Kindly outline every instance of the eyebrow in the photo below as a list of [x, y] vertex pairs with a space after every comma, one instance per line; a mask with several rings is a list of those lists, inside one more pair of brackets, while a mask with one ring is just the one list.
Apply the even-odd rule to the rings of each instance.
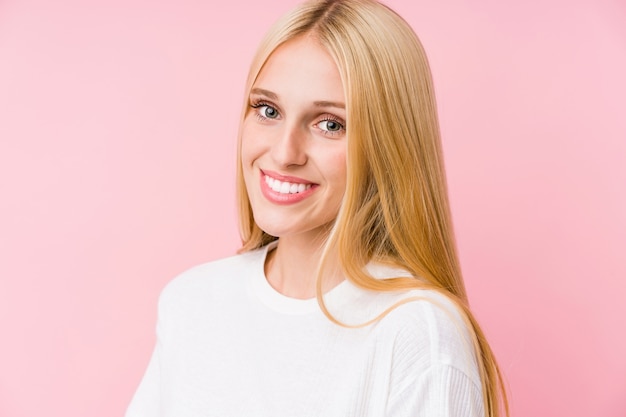
[[278, 96], [274, 93], [268, 90], [263, 89], [259, 88], [254, 88], [251, 90], [251, 94], [254, 94], [263, 95], [269, 98], [274, 100], [278, 100]]
[[334, 107], [342, 109], [345, 109], [345, 105], [343, 103], [327, 101], [315, 101], [313, 104], [318, 107]]
[[[329, 101], [316, 101], [312, 104], [317, 107], [333, 107], [341, 109], [345, 109], [345, 105], [344, 103]], [[278, 100], [278, 95], [268, 90], [263, 89], [259, 88], [254, 88], [251, 90], [251, 94], [263, 95], [273, 100]]]

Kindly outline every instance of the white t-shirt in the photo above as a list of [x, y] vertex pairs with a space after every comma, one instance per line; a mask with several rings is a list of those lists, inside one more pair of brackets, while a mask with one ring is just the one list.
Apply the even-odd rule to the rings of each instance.
[[[198, 266], [182, 274], [165, 287], [160, 297], [157, 330], [157, 343], [147, 370], [127, 411], [126, 417], [329, 417], [364, 416], [381, 417], [483, 417], [481, 385], [467, 331], [455, 306], [445, 297], [432, 291], [419, 290], [401, 293], [380, 293], [362, 290], [346, 280], [324, 295], [328, 307], [336, 317], [350, 324], [364, 323], [400, 299], [417, 296], [422, 299], [403, 304], [374, 324], [363, 328], [345, 328], [332, 323], [321, 311], [316, 299], [303, 300], [286, 297], [269, 285], [264, 274], [264, 263], [268, 246], [258, 250]], [[369, 270], [379, 278], [398, 276], [402, 271], [373, 265]]]

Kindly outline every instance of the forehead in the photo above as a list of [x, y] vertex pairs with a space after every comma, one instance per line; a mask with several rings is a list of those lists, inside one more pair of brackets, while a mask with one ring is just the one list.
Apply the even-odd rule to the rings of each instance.
[[309, 36], [303, 36], [287, 41], [274, 50], [262, 68], [254, 84], [255, 87], [271, 91], [280, 96], [296, 93], [300, 95], [309, 96], [313, 100], [324, 100], [344, 102], [343, 86], [338, 68], [330, 54], [314, 39]]

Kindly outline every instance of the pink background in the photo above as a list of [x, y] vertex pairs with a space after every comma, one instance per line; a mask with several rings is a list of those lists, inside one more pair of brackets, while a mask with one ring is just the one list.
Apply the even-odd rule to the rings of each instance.
[[[238, 2], [158, 1], [0, 0], [0, 416], [121, 416], [144, 370], [153, 345], [157, 295], [166, 282], [189, 266], [234, 253], [238, 242], [233, 188], [236, 132], [245, 72], [254, 49], [266, 28], [294, 3], [275, 0]], [[539, 1], [388, 0], [416, 28], [430, 56], [436, 84], [459, 247], [472, 304], [498, 356], [509, 385], [514, 416], [626, 416], [626, 191], [626, 7], [623, 0]]]

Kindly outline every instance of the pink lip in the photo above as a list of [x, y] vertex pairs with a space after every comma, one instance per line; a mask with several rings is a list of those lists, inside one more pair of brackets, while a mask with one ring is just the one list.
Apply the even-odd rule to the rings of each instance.
[[278, 180], [282, 182], [286, 182], [302, 184], [315, 184], [311, 182], [301, 178], [289, 176], [282, 175], [273, 171], [265, 170], [260, 170], [262, 175], [266, 175]]
[[[315, 192], [318, 185], [300, 178], [281, 175], [271, 171], [266, 171], [260, 170], [260, 185], [262, 193], [266, 199], [273, 203], [283, 205], [288, 205], [297, 203], [305, 199]], [[290, 194], [285, 194], [279, 193], [271, 189], [265, 180], [265, 174], [280, 181], [302, 184], [311, 184], [312, 186], [308, 189], [300, 193]]]

